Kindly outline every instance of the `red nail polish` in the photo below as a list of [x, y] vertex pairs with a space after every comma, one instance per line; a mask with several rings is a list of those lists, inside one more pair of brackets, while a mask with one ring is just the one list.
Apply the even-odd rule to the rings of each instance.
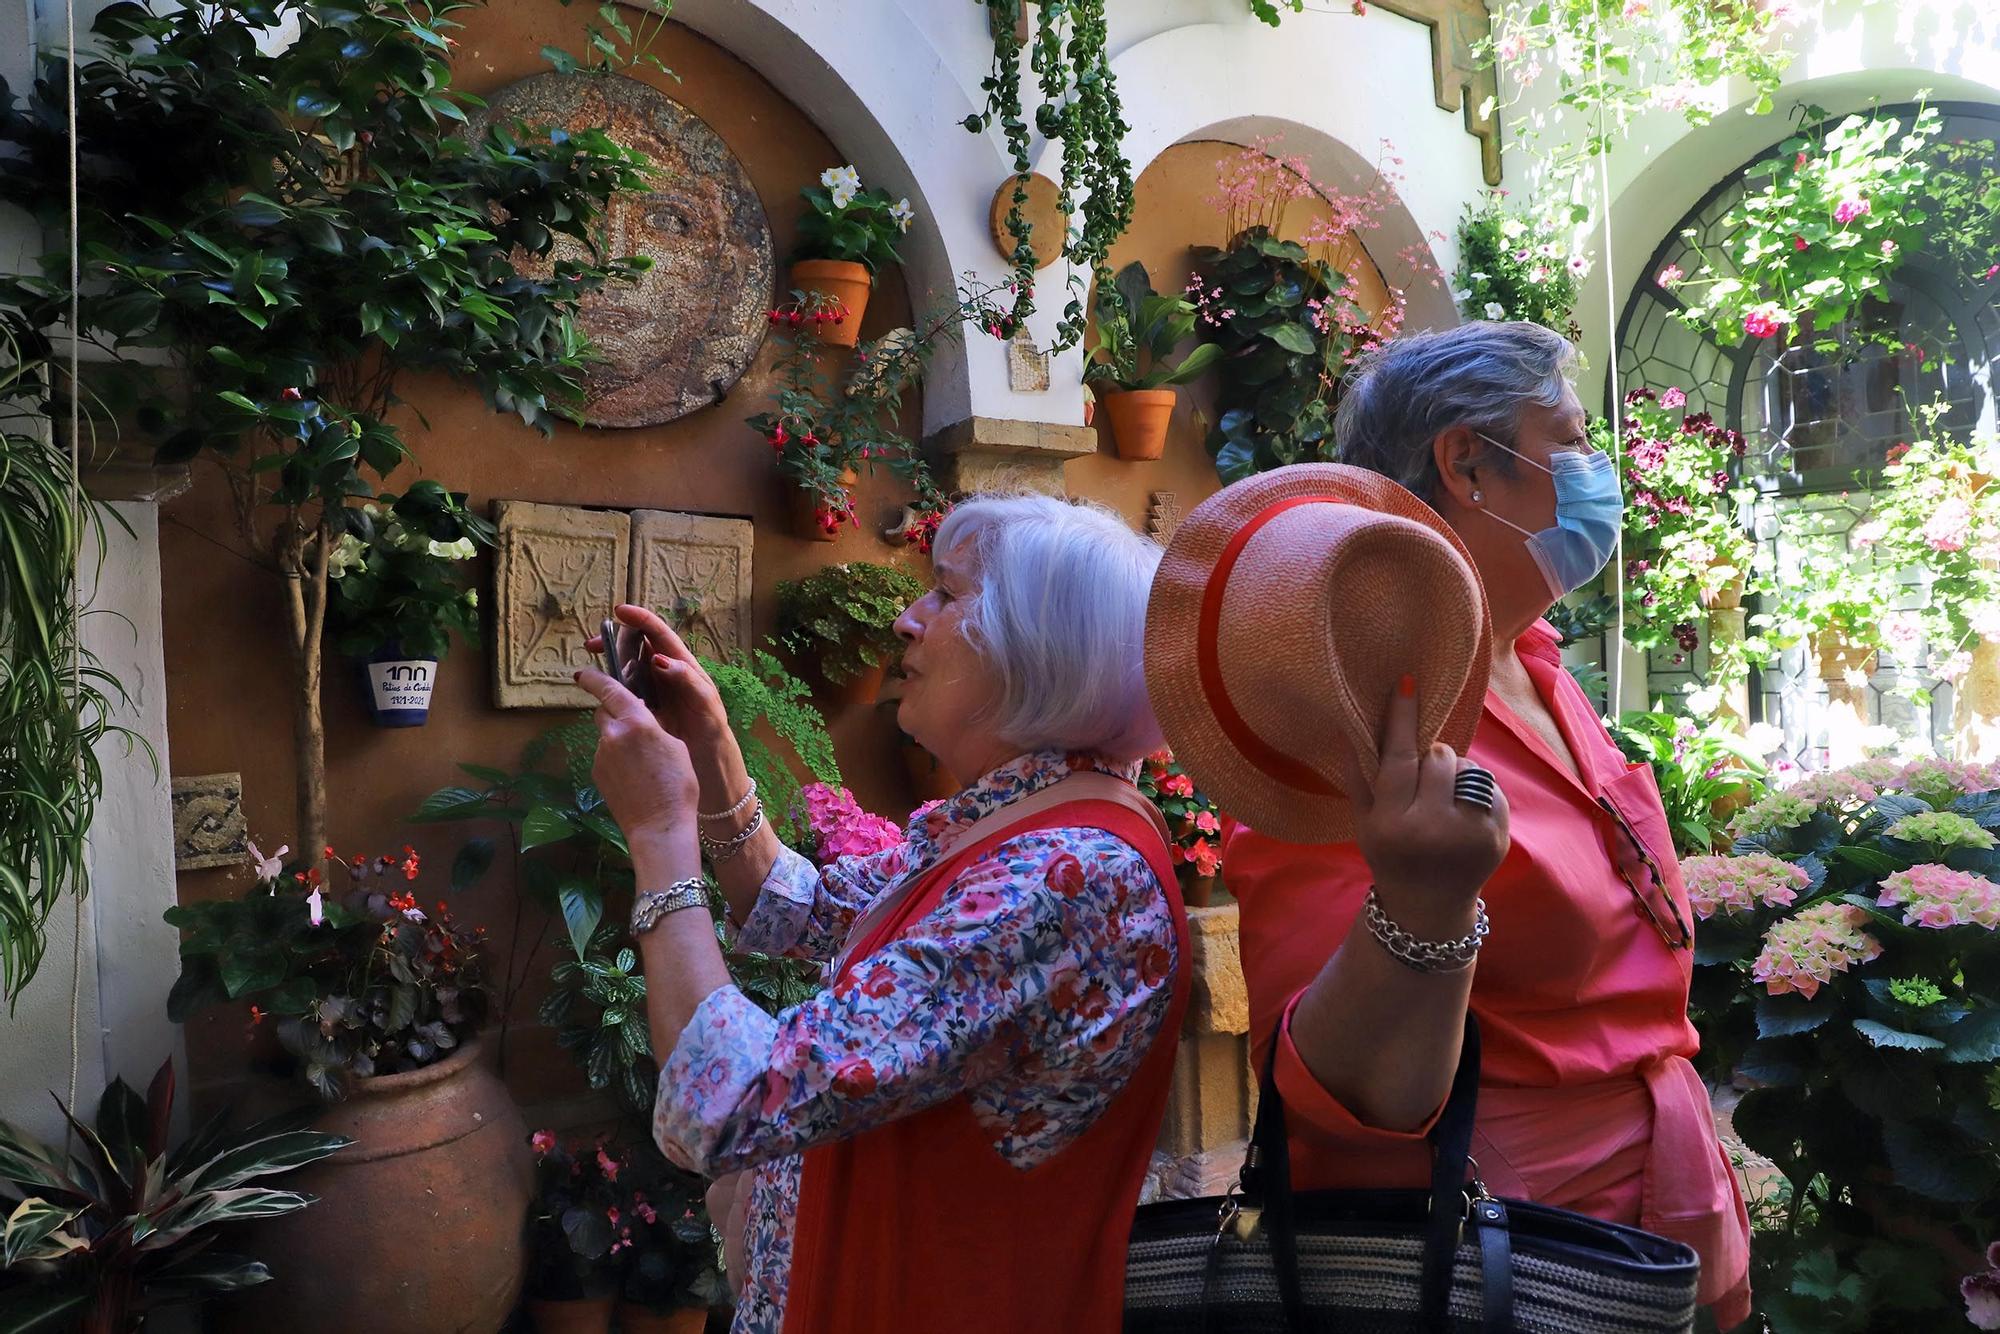
[[1416, 683], [1414, 675], [1406, 673], [1401, 678], [1398, 684], [1398, 694], [1406, 698], [1414, 695]]

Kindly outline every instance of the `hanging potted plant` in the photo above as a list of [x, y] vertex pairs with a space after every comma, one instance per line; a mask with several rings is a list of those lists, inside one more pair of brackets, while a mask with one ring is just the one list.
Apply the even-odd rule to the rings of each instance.
[[1221, 868], [1221, 813], [1214, 803], [1196, 789], [1191, 778], [1178, 764], [1169, 750], [1163, 749], [1146, 758], [1137, 781], [1141, 793], [1160, 810], [1171, 836], [1170, 853], [1177, 868], [1185, 906], [1192, 908], [1209, 906], [1213, 900]]
[[[175, 1078], [170, 1059], [156, 1073], [144, 1098], [115, 1078], [102, 1096], [94, 1122], [62, 1151], [36, 1142], [0, 1121], [0, 1211], [5, 1223], [4, 1258], [0, 1258], [0, 1327], [9, 1330], [79, 1330], [86, 1334], [128, 1334], [141, 1328], [150, 1310], [268, 1283], [274, 1275], [261, 1260], [211, 1249], [227, 1223], [292, 1214], [315, 1203], [311, 1195], [272, 1187], [266, 1178], [315, 1162], [352, 1143], [339, 1135], [262, 1123], [244, 1131], [226, 1131], [219, 1121], [170, 1147]], [[312, 1264], [305, 1254], [286, 1252], [280, 1271]]]
[[922, 580], [896, 567], [864, 562], [854, 562], [826, 567], [804, 579], [779, 584], [776, 639], [797, 662], [812, 666], [829, 690], [844, 690], [844, 703], [873, 703], [890, 662], [900, 656], [901, 644], [893, 625], [907, 607], [926, 592]]
[[895, 243], [909, 228], [915, 215], [907, 199], [892, 200], [884, 190], [863, 188], [852, 165], [829, 169], [802, 192], [808, 206], [799, 219], [800, 238], [790, 272], [795, 296], [817, 295], [830, 315], [819, 332], [822, 341], [831, 346], [855, 348], [876, 272], [883, 264], [899, 262]]
[[1095, 315], [1096, 342], [1084, 376], [1101, 400], [1119, 458], [1130, 460], [1158, 460], [1163, 454], [1167, 429], [1176, 399], [1172, 386], [1187, 383], [1204, 372], [1222, 356], [1219, 345], [1201, 342], [1177, 363], [1171, 360], [1176, 347], [1194, 334], [1197, 306], [1185, 297], [1156, 294], [1144, 266], [1136, 261], [1121, 269], [1112, 283], [1099, 285]]
[[422, 726], [427, 719], [437, 665], [447, 650], [450, 630], [476, 642], [479, 636], [476, 590], [464, 586], [465, 562], [495, 539], [492, 524], [465, 509], [465, 493], [449, 493], [437, 482], [419, 481], [401, 496], [385, 493], [375, 502], [341, 511], [343, 531], [328, 562], [329, 612], [338, 648], [358, 664], [375, 724], [385, 727]]
[[181, 973], [168, 998], [168, 1016], [177, 1023], [218, 1004], [246, 1016], [253, 1031], [270, 1023], [279, 1048], [305, 1084], [328, 1103], [311, 1124], [355, 1142], [358, 1150], [302, 1172], [298, 1185], [320, 1196], [320, 1205], [297, 1219], [258, 1225], [254, 1235], [261, 1251], [314, 1258], [229, 1307], [226, 1329], [332, 1334], [367, 1328], [433, 1331], [499, 1327], [515, 1303], [521, 1280], [521, 1224], [532, 1192], [526, 1130], [505, 1086], [481, 1059], [477, 1035], [489, 1009], [477, 932], [454, 923], [447, 905], [418, 906], [419, 857], [414, 853], [345, 859], [323, 852], [341, 885], [323, 884], [319, 859], [289, 865], [251, 849], [257, 883], [250, 894], [169, 908], [165, 920], [183, 930]]

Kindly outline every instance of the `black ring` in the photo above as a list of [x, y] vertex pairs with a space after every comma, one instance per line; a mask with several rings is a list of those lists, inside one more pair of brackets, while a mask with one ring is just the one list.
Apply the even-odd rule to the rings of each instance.
[[1494, 807], [1497, 784], [1492, 773], [1482, 767], [1474, 766], [1460, 771], [1454, 779], [1454, 799], [1488, 810]]

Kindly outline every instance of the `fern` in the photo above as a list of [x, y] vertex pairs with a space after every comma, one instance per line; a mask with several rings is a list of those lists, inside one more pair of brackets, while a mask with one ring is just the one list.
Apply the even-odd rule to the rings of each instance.
[[769, 820], [787, 846], [805, 847], [810, 836], [801, 791], [801, 780], [762, 734], [766, 731], [792, 750], [811, 780], [839, 787], [842, 781], [824, 717], [809, 702], [810, 688], [787, 672], [775, 657], [760, 649], [744, 661], [724, 662], [702, 658], [701, 664], [716, 684], [751, 778], [755, 780]]

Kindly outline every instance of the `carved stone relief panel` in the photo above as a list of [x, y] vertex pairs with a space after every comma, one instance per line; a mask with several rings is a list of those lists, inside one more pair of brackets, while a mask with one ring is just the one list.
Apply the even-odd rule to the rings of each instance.
[[656, 511], [635, 511], [632, 515], [632, 601], [659, 610], [678, 629], [695, 653], [723, 658], [750, 650], [753, 641], [751, 616], [753, 525], [749, 520]]
[[[648, 190], [618, 195], [609, 209], [603, 241], [607, 254], [649, 256], [654, 266], [633, 284], [614, 283], [583, 299], [581, 324], [607, 359], [586, 374], [584, 418], [591, 426], [630, 427], [668, 422], [718, 402], [751, 364], [764, 336], [774, 280], [772, 241], [763, 206], [740, 161], [710, 126], [662, 91], [623, 75], [546, 73], [515, 83], [494, 95], [474, 127], [521, 122], [573, 129], [604, 127], [620, 145], [646, 153], [657, 170]], [[584, 247], [572, 238], [559, 237], [549, 257], [537, 262], [544, 275], [555, 260], [583, 258]]]
[[1163, 544], [1171, 542], [1180, 522], [1181, 514], [1177, 493], [1170, 491], [1155, 491], [1150, 493], [1145, 526], [1146, 534]]
[[495, 563], [497, 643], [495, 654], [495, 702], [498, 707], [589, 707], [595, 702], [571, 681], [576, 669], [598, 665], [583, 643], [615, 604], [628, 596], [631, 519], [627, 514], [503, 500], [496, 507], [499, 536]]
[[173, 817], [175, 870], [186, 870], [242, 864], [247, 856], [247, 829], [242, 804], [242, 782], [239, 772], [172, 778], [170, 797]]

